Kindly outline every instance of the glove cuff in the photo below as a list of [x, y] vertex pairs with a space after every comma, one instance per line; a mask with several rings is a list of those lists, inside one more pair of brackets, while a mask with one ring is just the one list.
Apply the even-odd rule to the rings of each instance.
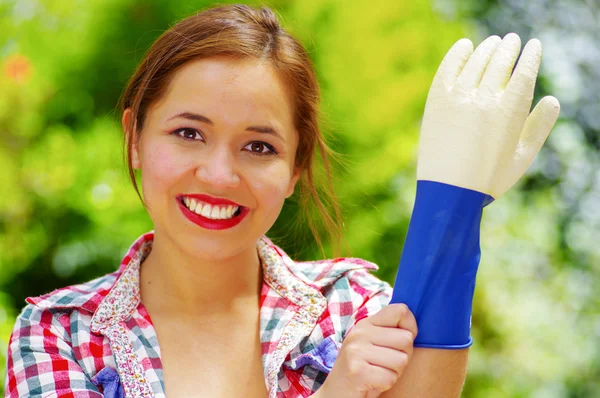
[[437, 182], [422, 180], [417, 182], [417, 194], [401, 261], [399, 267], [391, 303], [406, 303], [415, 316], [419, 331], [413, 346], [448, 349], [457, 349], [469, 347], [473, 343], [470, 333], [472, 306], [476, 275], [480, 258], [479, 235], [483, 207], [494, 201], [489, 195], [471, 190]]
[[473, 343], [473, 339], [469, 335], [469, 339], [467, 343], [460, 345], [447, 345], [431, 344], [414, 342], [413, 346], [416, 348], [429, 348], [440, 349], [457, 350], [466, 348], [470, 347]]

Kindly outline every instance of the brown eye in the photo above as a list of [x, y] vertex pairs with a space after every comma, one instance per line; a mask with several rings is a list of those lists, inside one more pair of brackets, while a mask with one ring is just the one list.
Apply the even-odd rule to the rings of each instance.
[[270, 145], [264, 142], [256, 141], [248, 144], [247, 144], [245, 148], [255, 155], [273, 155], [277, 154], [277, 151]]
[[182, 138], [186, 139], [187, 140], [194, 140], [201, 139], [202, 137], [198, 131], [194, 129], [188, 128], [181, 128], [183, 129], [176, 130], [175, 133], [176, 134]]
[[251, 150], [254, 152], [263, 152], [263, 150], [265, 147], [262, 143], [258, 143], [256, 142], [251, 144]]

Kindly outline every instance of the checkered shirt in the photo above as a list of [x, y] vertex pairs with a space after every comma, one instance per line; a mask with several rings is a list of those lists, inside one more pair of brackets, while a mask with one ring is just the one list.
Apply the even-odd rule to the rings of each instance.
[[[27, 304], [18, 317], [9, 342], [5, 383], [5, 397], [165, 397], [163, 374], [157, 335], [149, 315], [140, 299], [139, 282], [141, 264], [151, 250], [154, 234], [150, 232], [141, 236], [130, 248], [117, 271], [85, 283], [62, 288], [42, 296], [26, 298]], [[263, 235], [256, 244], [263, 268], [263, 282], [260, 300], [260, 334], [264, 375], [269, 397], [306, 397], [312, 395], [323, 383], [332, 367], [343, 340], [356, 322], [377, 312], [389, 303], [392, 289], [389, 284], [380, 280], [368, 271], [377, 270], [376, 264], [357, 258], [342, 258], [304, 262], [294, 261]]]

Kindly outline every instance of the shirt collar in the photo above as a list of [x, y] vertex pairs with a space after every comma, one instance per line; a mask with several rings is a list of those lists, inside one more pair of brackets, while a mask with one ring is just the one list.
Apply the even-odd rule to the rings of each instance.
[[[126, 320], [134, 313], [140, 302], [140, 266], [151, 250], [155, 232], [151, 231], [137, 239], [129, 249], [122, 261], [117, 273], [117, 277], [112, 286], [94, 296], [91, 303], [86, 303], [86, 309], [94, 309], [90, 327], [92, 332], [100, 333], [106, 328]], [[257, 250], [263, 269], [263, 280], [279, 295], [288, 301], [296, 308], [301, 308], [307, 316], [316, 320], [324, 310], [326, 306], [326, 300], [317, 287], [300, 278], [290, 270], [286, 263], [294, 263], [285, 252], [271, 242], [266, 236], [262, 236], [257, 243]]]

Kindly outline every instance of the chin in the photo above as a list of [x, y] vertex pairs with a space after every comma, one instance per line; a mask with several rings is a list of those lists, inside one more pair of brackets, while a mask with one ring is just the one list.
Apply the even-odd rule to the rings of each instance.
[[235, 234], [228, 231], [201, 230], [203, 231], [193, 231], [196, 233], [183, 233], [179, 232], [172, 236], [175, 243], [179, 245], [181, 250], [195, 257], [199, 258], [215, 260], [224, 260], [233, 257], [254, 246], [261, 235], [253, 237], [248, 233], [243, 233]]

